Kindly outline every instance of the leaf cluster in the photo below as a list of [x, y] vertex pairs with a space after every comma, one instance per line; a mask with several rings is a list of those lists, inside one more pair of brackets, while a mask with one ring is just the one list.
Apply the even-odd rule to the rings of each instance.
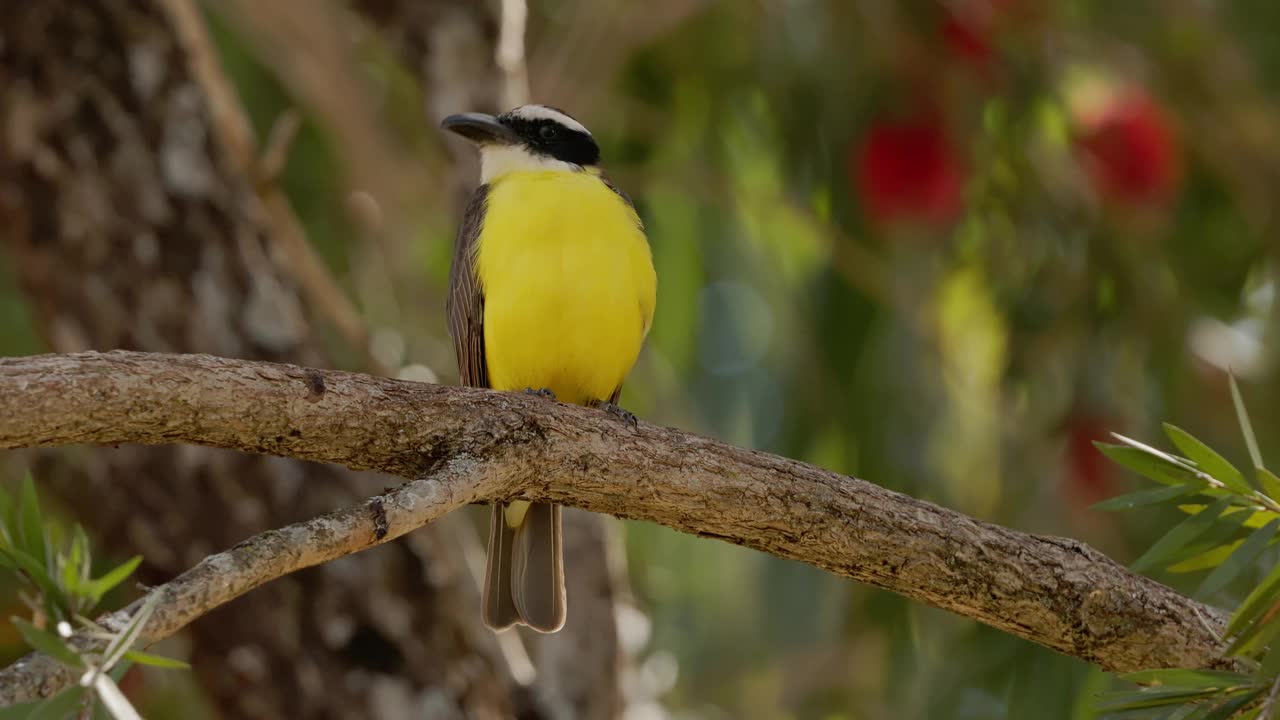
[[[1250, 456], [1252, 471], [1246, 474], [1191, 433], [1167, 423], [1164, 432], [1180, 454], [1169, 453], [1117, 434], [1120, 444], [1094, 443], [1110, 460], [1157, 483], [1157, 486], [1103, 501], [1094, 507], [1115, 512], [1171, 503], [1188, 516], [1164, 534], [1131, 565], [1136, 572], [1160, 568], [1183, 573], [1209, 570], [1193, 594], [1202, 599], [1219, 594], [1251, 568], [1257, 567], [1266, 550], [1280, 541], [1280, 477], [1265, 467], [1236, 381], [1229, 379], [1239, 424]], [[1255, 669], [1251, 674], [1181, 669], [1156, 669], [1121, 675], [1121, 679], [1144, 686], [1140, 689], [1105, 694], [1097, 708], [1106, 718], [1155, 717], [1184, 720], [1269, 719], [1280, 717], [1280, 703], [1275, 702], [1280, 683], [1280, 653], [1271, 650], [1280, 628], [1280, 564], [1276, 564], [1237, 606], [1225, 631], [1226, 655], [1239, 658]]]
[[123, 720], [139, 717], [115, 684], [131, 663], [170, 668], [187, 668], [186, 663], [132, 649], [155, 608], [158, 596], [151, 593], [119, 631], [109, 630], [88, 617], [107, 594], [121, 585], [141, 563], [141, 556], [132, 557], [95, 578], [91, 545], [83, 528], [77, 524], [68, 529], [42, 512], [32, 478], [25, 478], [17, 499], [0, 488], [0, 572], [10, 572], [22, 587], [21, 596], [31, 613], [30, 618], [12, 617], [11, 621], [31, 647], [82, 673], [79, 684], [43, 702], [23, 704], [0, 711], [0, 720], [12, 717], [63, 718], [77, 708], [89, 708], [97, 698], [114, 719]]

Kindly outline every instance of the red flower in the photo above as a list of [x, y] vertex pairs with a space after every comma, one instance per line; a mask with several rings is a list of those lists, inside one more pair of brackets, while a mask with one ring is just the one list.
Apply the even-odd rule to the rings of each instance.
[[1094, 417], [1078, 416], [1068, 421], [1065, 466], [1065, 490], [1071, 498], [1082, 505], [1090, 505], [1114, 495], [1113, 471], [1109, 460], [1094, 446], [1093, 441], [1109, 441], [1104, 420]]
[[963, 169], [941, 121], [931, 114], [900, 120], [888, 120], [875, 123], [855, 150], [852, 169], [859, 195], [868, 214], [877, 221], [920, 220], [932, 223], [944, 223], [956, 217], [962, 208]]
[[1099, 193], [1106, 199], [1132, 205], [1161, 204], [1173, 196], [1181, 179], [1178, 146], [1171, 122], [1162, 107], [1141, 91], [1130, 91], [1111, 98], [1098, 114], [1084, 119], [1084, 132], [1078, 143], [1084, 163]]
[[980, 70], [985, 71], [992, 56], [992, 48], [989, 36], [989, 26], [971, 17], [963, 17], [955, 13], [948, 12], [941, 29], [945, 47], [953, 57], [972, 64]]
[[984, 75], [991, 71], [991, 61], [994, 55], [993, 38], [1011, 20], [1016, 8], [1014, 0], [969, 0], [950, 3], [943, 10], [945, 16], [941, 26], [943, 45], [950, 56], [972, 66], [980, 73]]

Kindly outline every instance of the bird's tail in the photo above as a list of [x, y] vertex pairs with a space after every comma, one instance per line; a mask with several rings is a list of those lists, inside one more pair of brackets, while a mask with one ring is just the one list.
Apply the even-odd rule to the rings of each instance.
[[540, 632], [554, 632], [564, 626], [566, 611], [560, 507], [552, 504], [517, 501], [507, 505], [493, 504], [483, 599], [483, 620], [492, 629], [501, 630], [521, 622]]

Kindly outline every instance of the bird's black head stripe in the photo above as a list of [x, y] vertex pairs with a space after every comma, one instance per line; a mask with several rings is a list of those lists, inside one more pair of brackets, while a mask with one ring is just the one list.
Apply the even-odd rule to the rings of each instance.
[[[582, 166], [592, 166], [600, 163], [600, 149], [591, 135], [565, 125], [552, 118], [526, 117], [512, 113], [507, 113], [498, 117], [498, 121], [510, 128], [521, 140], [531, 152], [547, 156], [569, 163]], [[568, 114], [553, 108], [547, 108], [568, 116]]]

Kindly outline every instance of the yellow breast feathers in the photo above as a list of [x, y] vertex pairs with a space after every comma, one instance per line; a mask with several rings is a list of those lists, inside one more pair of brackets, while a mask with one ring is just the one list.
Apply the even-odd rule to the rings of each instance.
[[561, 401], [583, 404], [593, 400], [606, 400], [620, 386], [635, 361], [651, 324], [656, 302], [656, 279], [649, 247], [635, 211], [593, 172], [547, 170], [510, 172], [491, 183], [483, 226], [476, 247], [476, 270], [484, 295], [484, 340], [491, 388], [502, 390], [550, 388]]

